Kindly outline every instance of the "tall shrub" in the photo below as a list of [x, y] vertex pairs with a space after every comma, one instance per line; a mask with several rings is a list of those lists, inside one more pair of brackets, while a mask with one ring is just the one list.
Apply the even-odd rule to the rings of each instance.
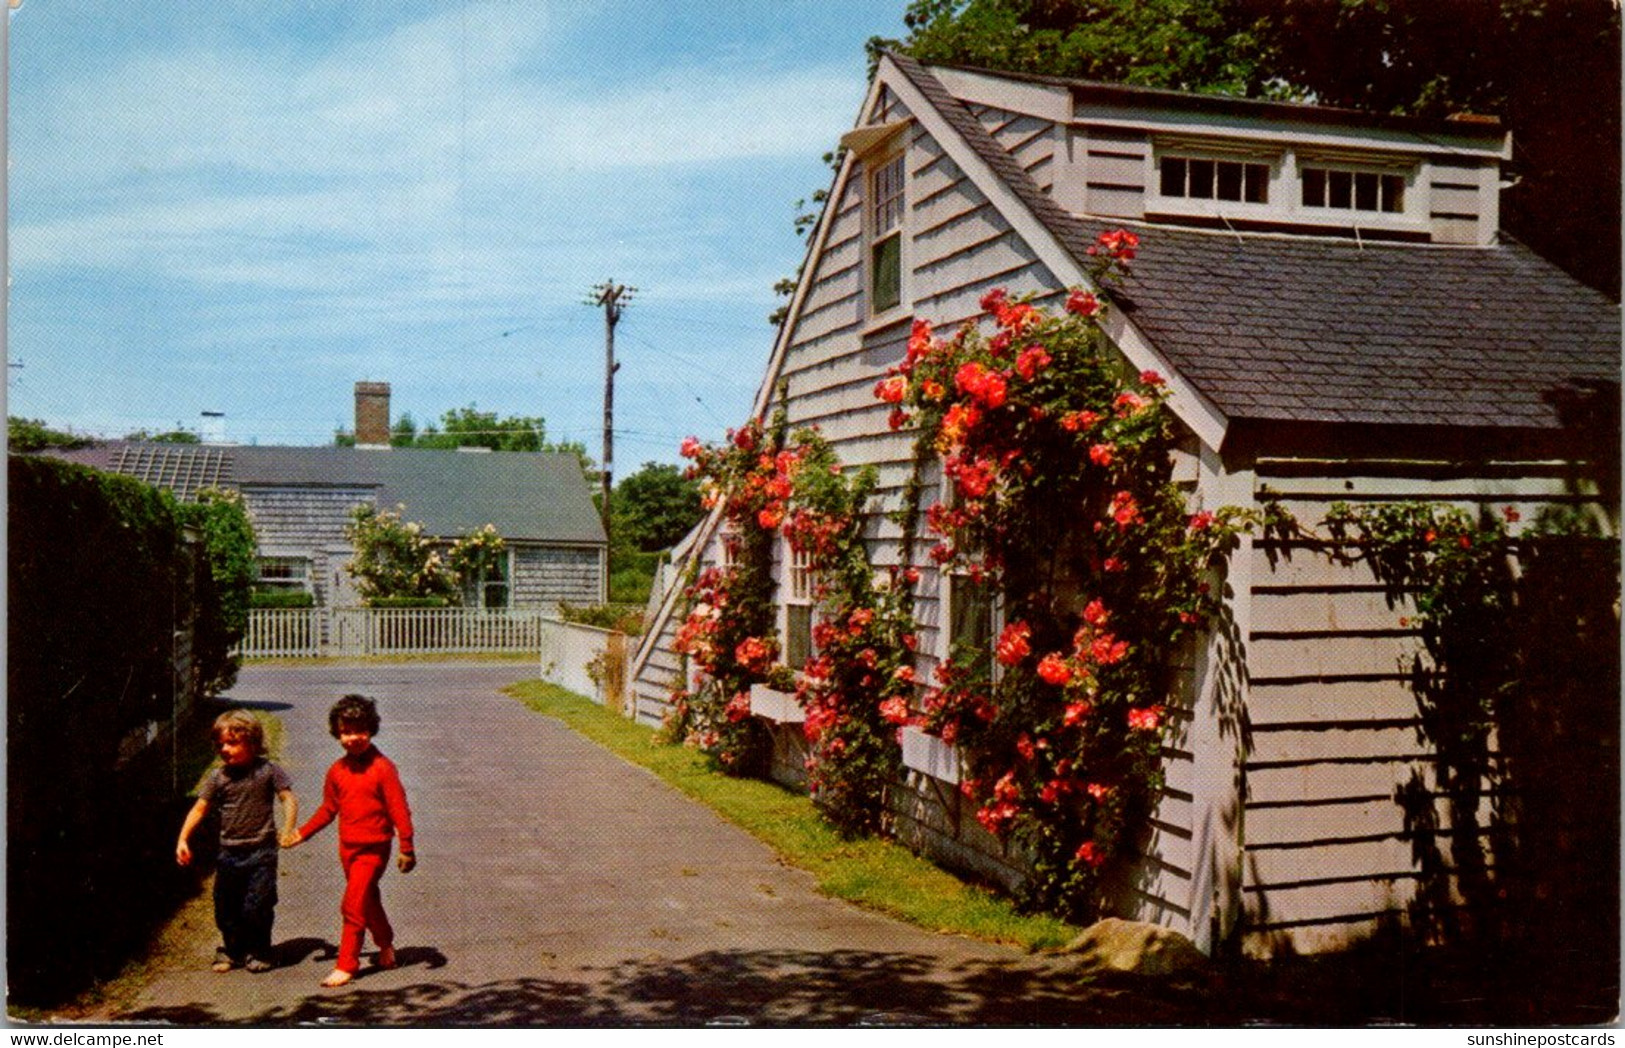
[[7, 774], [8, 858], [7, 939], [9, 988], [18, 999], [47, 1000], [114, 971], [125, 949], [146, 934], [142, 923], [176, 881], [167, 846], [174, 833], [173, 784], [168, 748], [149, 745], [155, 729], [168, 728], [176, 705], [172, 633], [188, 582], [175, 505], [169, 496], [147, 485], [51, 460], [13, 457], [9, 462]]
[[204, 694], [216, 694], [230, 688], [235, 682], [241, 659], [230, 654], [246, 633], [248, 614], [257, 575], [255, 534], [240, 495], [232, 490], [206, 489], [200, 492], [196, 503], [180, 503], [176, 509], [181, 523], [196, 530], [208, 570], [200, 575], [194, 650], [200, 689]]

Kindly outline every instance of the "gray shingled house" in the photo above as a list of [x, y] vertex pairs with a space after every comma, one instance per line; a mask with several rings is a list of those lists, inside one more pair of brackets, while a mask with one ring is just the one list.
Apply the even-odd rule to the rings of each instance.
[[[390, 449], [387, 445], [387, 384], [357, 384], [358, 447], [199, 445], [109, 442], [55, 454], [65, 459], [130, 476], [171, 490], [185, 500], [207, 485], [240, 491], [256, 530], [262, 586], [309, 591], [322, 607], [358, 604], [352, 580], [343, 568], [354, 552], [344, 534], [351, 510], [360, 503], [403, 512], [404, 519], [420, 524], [427, 535], [451, 541], [491, 523], [508, 544], [508, 557], [503, 576], [466, 587], [465, 604], [478, 607], [555, 608], [559, 603], [598, 604], [607, 599], [607, 542], [577, 457], [568, 453], [529, 453], [476, 450]], [[367, 426], [381, 396], [384, 422], [380, 434]]]
[[[980, 296], [998, 286], [1058, 308], [1064, 288], [1088, 285], [1086, 251], [1102, 230], [1131, 229], [1142, 245], [1108, 319], [1108, 334], [1131, 365], [1166, 375], [1186, 436], [1177, 469], [1194, 507], [1255, 506], [1276, 495], [1302, 521], [1319, 521], [1333, 501], [1420, 499], [1533, 511], [1551, 503], [1591, 505], [1617, 523], [1617, 489], [1582, 425], [1589, 404], [1617, 397], [1620, 357], [1618, 308], [1498, 231], [1498, 199], [1512, 142], [1495, 119], [1426, 120], [943, 67], [885, 55], [852, 132], [753, 409], [760, 418], [782, 384], [791, 425], [818, 424], [847, 465], [877, 465], [882, 483], [869, 531], [876, 563], [895, 563], [901, 534], [891, 518], [911, 469], [912, 433], [892, 433], [871, 388], [901, 356], [914, 318], [945, 332], [981, 319]], [[1401, 660], [1417, 643], [1368, 571], [1301, 549], [1292, 557], [1256, 536], [1234, 554], [1227, 579], [1230, 632], [1194, 657], [1167, 752], [1166, 784], [1136, 882], [1118, 903], [1121, 913], [1182, 930], [1204, 948], [1235, 935], [1253, 953], [1331, 948], [1354, 941], [1411, 898], [1419, 873], [1394, 800], [1396, 787], [1427, 767]], [[925, 744], [896, 803], [896, 831], [917, 848], [1008, 882], [1021, 876], [1006, 852], [952, 802], [953, 754]], [[658, 722], [681, 667], [670, 643], [682, 601], [674, 586], [632, 665], [638, 717]], [[928, 569], [917, 591], [922, 680], [954, 642], [953, 587]], [[692, 556], [720, 560], [715, 517], [694, 536]], [[793, 587], [780, 585], [780, 630], [802, 628], [807, 616], [787, 613]]]

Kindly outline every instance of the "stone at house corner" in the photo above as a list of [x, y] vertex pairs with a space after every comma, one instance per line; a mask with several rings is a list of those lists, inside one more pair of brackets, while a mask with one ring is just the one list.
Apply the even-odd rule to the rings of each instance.
[[1209, 959], [1184, 935], [1158, 925], [1115, 918], [1106, 918], [1090, 926], [1067, 946], [1064, 953], [1078, 956], [1087, 969], [1122, 972], [1155, 977], [1193, 976], [1206, 973], [1210, 965]]

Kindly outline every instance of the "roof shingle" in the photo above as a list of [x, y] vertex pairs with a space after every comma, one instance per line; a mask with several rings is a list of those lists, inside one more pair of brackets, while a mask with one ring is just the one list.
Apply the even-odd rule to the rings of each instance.
[[1620, 379], [1619, 307], [1507, 237], [1488, 247], [1375, 243], [1320, 237], [1206, 231], [1170, 225], [1089, 219], [1067, 212], [1044, 192], [926, 67], [905, 56], [892, 55], [895, 63], [971, 148], [1081, 264], [1099, 233], [1119, 226], [1135, 229], [1142, 241], [1130, 275], [1114, 298], [1127, 316], [1186, 378], [1231, 419], [1549, 429], [1561, 425], [1551, 394], [1567, 387]]

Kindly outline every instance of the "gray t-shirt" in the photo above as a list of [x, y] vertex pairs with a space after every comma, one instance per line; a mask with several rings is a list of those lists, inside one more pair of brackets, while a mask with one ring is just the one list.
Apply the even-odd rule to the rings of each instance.
[[222, 846], [239, 847], [274, 843], [277, 838], [274, 820], [275, 798], [280, 791], [292, 789], [291, 779], [281, 767], [261, 757], [246, 765], [238, 767], [222, 765], [209, 776], [200, 791], [199, 798], [218, 811], [220, 818], [220, 842]]

